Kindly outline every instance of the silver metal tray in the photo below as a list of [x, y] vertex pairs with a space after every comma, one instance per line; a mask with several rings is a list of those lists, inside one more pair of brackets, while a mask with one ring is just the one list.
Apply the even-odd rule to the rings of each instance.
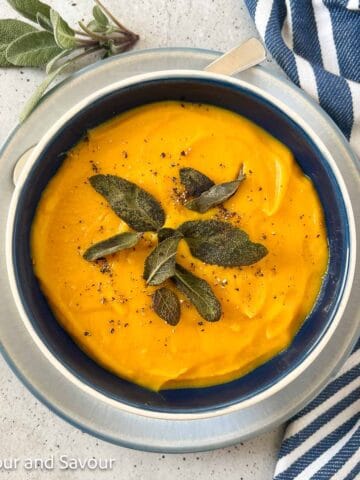
[[[149, 451], [180, 452], [198, 451], [224, 447], [274, 427], [284, 421], [310, 401], [339, 369], [345, 360], [356, 340], [360, 330], [358, 293], [360, 289], [359, 262], [357, 258], [355, 283], [341, 321], [323, 350], [305, 370], [285, 388], [274, 392], [272, 396], [255, 404], [244, 404], [244, 408], [234, 412], [228, 411], [218, 416], [189, 420], [146, 417], [122, 408], [114, 402], [106, 402], [91, 395], [89, 391], [71, 382], [49, 363], [24, 326], [16, 310], [8, 283], [4, 257], [5, 221], [13, 189], [12, 177], [15, 163], [27, 149], [36, 144], [49, 127], [65, 112], [84, 97], [113, 82], [136, 74], [171, 69], [202, 69], [220, 54], [210, 51], [187, 49], [158, 49], [137, 52], [110, 59], [84, 69], [64, 82], [49, 93], [28, 120], [11, 134], [1, 153], [1, 165], [0, 188], [1, 193], [0, 280], [1, 303], [0, 308], [0, 344], [2, 352], [11, 367], [33, 394], [55, 412], [75, 426], [102, 439], [125, 446]], [[237, 75], [241, 79], [266, 91], [291, 107], [307, 125], [316, 130], [326, 149], [331, 151], [344, 177], [352, 202], [355, 218], [360, 219], [359, 184], [359, 174], [355, 158], [350, 155], [341, 136], [336, 134], [337, 128], [314, 102], [293, 85], [263, 68], [256, 67]]]

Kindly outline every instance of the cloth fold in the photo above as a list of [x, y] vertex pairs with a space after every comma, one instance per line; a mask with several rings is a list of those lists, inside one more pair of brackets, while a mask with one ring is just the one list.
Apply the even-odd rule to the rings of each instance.
[[[360, 0], [244, 0], [266, 46], [276, 61], [292, 81], [315, 99], [333, 119], [342, 131], [356, 153], [360, 155]], [[353, 352], [339, 373], [315, 399], [288, 422], [279, 454], [273, 480], [351, 480], [360, 479], [360, 340]]]
[[360, 0], [245, 0], [247, 7], [268, 50], [290, 79], [314, 98], [335, 121], [351, 144], [355, 152], [360, 155]]

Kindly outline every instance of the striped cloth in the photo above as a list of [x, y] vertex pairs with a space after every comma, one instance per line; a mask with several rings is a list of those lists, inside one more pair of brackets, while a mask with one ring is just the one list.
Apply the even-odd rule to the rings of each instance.
[[[295, 84], [302, 88], [318, 102], [336, 122], [359, 156], [360, 153], [360, 0], [244, 0], [266, 46], [277, 62]], [[289, 421], [281, 447], [273, 480], [345, 480], [360, 479], [360, 340], [351, 355], [335, 379], [322, 391], [320, 395]]]
[[353, 352], [334, 380], [311, 402], [307, 406], [291, 419], [286, 429], [275, 471], [274, 480], [307, 480], [311, 479], [322, 480], [347, 480], [360, 478], [360, 339]]
[[244, 0], [266, 46], [277, 62], [295, 84], [302, 88], [322, 106], [338, 125], [360, 157], [360, 0]]

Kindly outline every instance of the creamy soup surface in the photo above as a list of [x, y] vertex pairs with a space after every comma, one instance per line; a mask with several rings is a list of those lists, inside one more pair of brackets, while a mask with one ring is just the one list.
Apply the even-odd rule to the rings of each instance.
[[[225, 382], [245, 374], [286, 348], [290, 343], [316, 300], [328, 262], [327, 238], [321, 204], [312, 183], [302, 172], [289, 149], [256, 125], [235, 113], [214, 106], [168, 101], [143, 106], [125, 113], [94, 129], [72, 149], [42, 195], [32, 227], [32, 253], [35, 272], [44, 293], [58, 321], [84, 351], [97, 362], [117, 375], [154, 390], [187, 386], [206, 386]], [[223, 313], [219, 321], [211, 323], [204, 320], [183, 294], [178, 293], [181, 303], [181, 319], [177, 326], [170, 326], [153, 311], [151, 295], [157, 287], [146, 286], [143, 276], [144, 260], [157, 244], [156, 234], [147, 232], [135, 247], [110, 255], [104, 261], [88, 262], [81, 255], [91, 245], [130, 228], [113, 211], [105, 199], [91, 187], [88, 178], [97, 173], [117, 175], [135, 183], [153, 195], [162, 205], [166, 213], [165, 227], [175, 228], [185, 221], [214, 218], [229, 222], [246, 231], [252, 240], [266, 246], [268, 254], [254, 265], [243, 267], [222, 267], [206, 264], [192, 256], [185, 241], [180, 240], [177, 262], [207, 281], [220, 301]], [[192, 167], [204, 173], [216, 183], [234, 180], [242, 163], [246, 177], [235, 194], [221, 206], [202, 214], [186, 209], [182, 201], [183, 188], [179, 180], [179, 168]], [[174, 288], [170, 280], [164, 284]]]

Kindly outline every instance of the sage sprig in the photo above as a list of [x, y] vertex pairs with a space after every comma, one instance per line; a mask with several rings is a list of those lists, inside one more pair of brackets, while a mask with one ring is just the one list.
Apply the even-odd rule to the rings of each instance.
[[63, 19], [59, 13], [48, 5], [38, 0], [7, 0], [10, 5], [25, 18], [35, 24], [33, 25], [19, 20], [5, 19], [0, 19], [0, 67], [18, 67], [45, 68], [48, 75], [39, 86], [26, 104], [24, 109], [20, 116], [21, 122], [25, 119], [36, 105], [55, 78], [65, 71], [76, 66], [80, 60], [93, 54], [97, 54], [106, 57], [118, 54], [131, 48], [138, 41], [139, 36], [123, 26], [107, 8], [98, 0], [94, 0], [93, 17], [91, 21], [86, 24], [78, 21], [78, 29], [72, 27]]

